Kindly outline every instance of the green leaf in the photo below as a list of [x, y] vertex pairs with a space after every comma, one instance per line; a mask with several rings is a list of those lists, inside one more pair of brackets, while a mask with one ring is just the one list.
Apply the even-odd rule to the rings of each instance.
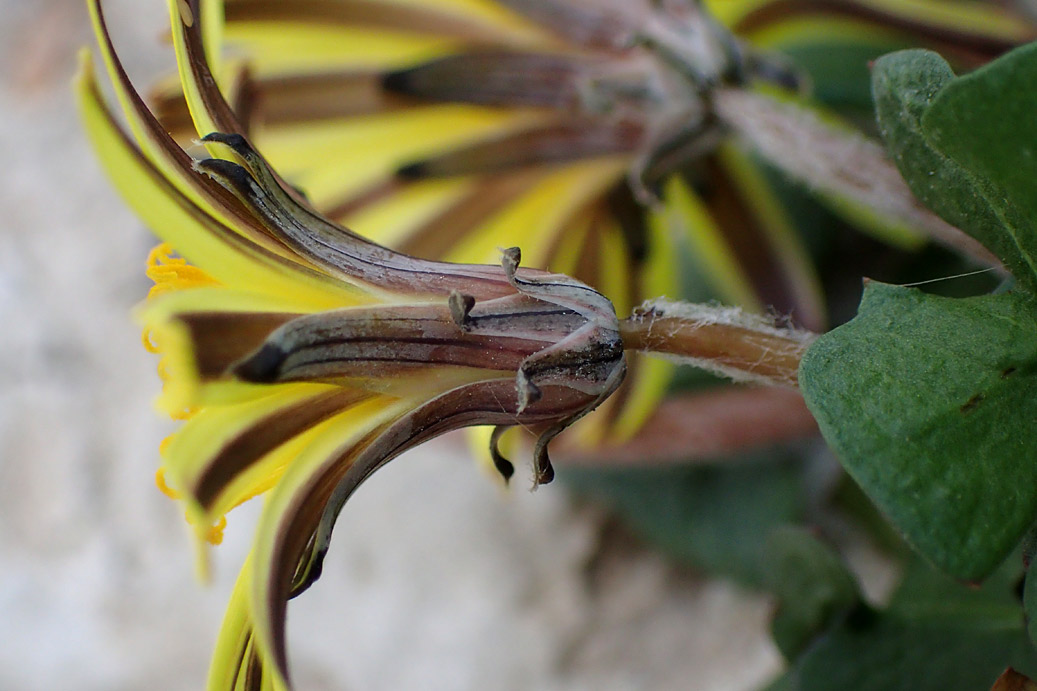
[[930, 623], [946, 621], [951, 625], [973, 618], [976, 622], [987, 622], [996, 628], [1022, 629], [1022, 622], [1017, 587], [1022, 574], [1022, 560], [1014, 552], [980, 587], [964, 584], [936, 570], [930, 565], [916, 558], [909, 561], [902, 577], [888, 604], [888, 611], [902, 618]]
[[627, 470], [564, 470], [560, 476], [575, 493], [591, 497], [613, 507], [631, 530], [685, 564], [734, 579], [751, 587], [763, 587], [767, 577], [764, 555], [768, 537], [773, 528], [800, 520], [806, 496], [803, 466], [790, 451], [760, 454], [723, 466], [696, 466]]
[[798, 683], [791, 687], [803, 691], [969, 691], [988, 689], [1008, 665], [1028, 673], [1037, 668], [1037, 654], [1028, 644], [1013, 587], [1019, 571], [1011, 564], [981, 589], [965, 587], [921, 564], [913, 564], [886, 611], [876, 613], [863, 610], [811, 647], [797, 662], [790, 675]]
[[928, 140], [981, 181], [981, 188], [1003, 223], [1007, 237], [1002, 237], [999, 245], [989, 245], [1000, 253], [1002, 248], [1014, 274], [1021, 280], [1024, 270], [1030, 279], [1037, 275], [1037, 142], [1037, 42], [1015, 50], [968, 75], [953, 81], [939, 92], [921, 120]]
[[855, 579], [837, 553], [804, 529], [788, 527], [775, 530], [768, 541], [765, 561], [768, 566], [767, 578], [769, 589], [776, 595], [779, 604], [772, 622], [772, 634], [776, 644], [787, 659], [793, 659], [806, 648], [811, 641], [860, 603], [860, 593]]
[[1009, 663], [1034, 669], [1033, 653], [1024, 634], [1018, 629], [987, 628], [982, 622], [966, 619], [952, 629], [945, 623], [914, 622], [895, 616], [883, 616], [872, 622], [845, 627], [822, 641], [805, 656], [799, 670], [799, 691], [980, 691], [989, 688]]
[[948, 64], [935, 52], [911, 49], [884, 56], [875, 63], [872, 86], [880, 128], [898, 168], [914, 194], [928, 207], [949, 223], [962, 229], [996, 254], [1013, 273], [1021, 285], [1033, 290], [1037, 282], [1027, 257], [1005, 226], [1004, 217], [1011, 207], [1004, 196], [997, 197], [988, 181], [962, 165], [945, 151], [942, 145], [934, 142], [926, 128], [928, 113], [938, 95], [958, 84]]
[[800, 368], [800, 386], [825, 438], [856, 481], [916, 549], [946, 572], [965, 580], [978, 580], [989, 574], [1017, 543], [1037, 514], [1037, 368], [1037, 314], [1033, 301], [1017, 293], [959, 299], [937, 297], [909, 288], [873, 283], [867, 286], [856, 319], [820, 337], [805, 355]]

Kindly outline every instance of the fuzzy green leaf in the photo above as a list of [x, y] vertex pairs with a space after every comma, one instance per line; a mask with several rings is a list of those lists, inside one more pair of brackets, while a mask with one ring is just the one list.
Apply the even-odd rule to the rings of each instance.
[[973, 175], [1003, 224], [1002, 234], [997, 244], [987, 245], [1005, 256], [1006, 263], [1019, 280], [1031, 285], [1037, 271], [1037, 118], [1037, 42], [1015, 50], [966, 76], [954, 80], [941, 89], [922, 118], [922, 126], [928, 140]]
[[867, 285], [857, 318], [819, 338], [803, 358], [799, 380], [807, 402], [828, 442], [855, 480], [915, 548], [946, 572], [965, 580], [978, 580], [989, 574], [1017, 543], [1037, 514], [1037, 349], [1037, 309], [1031, 299], [1019, 293], [958, 299], [937, 297], [909, 288], [873, 283]]
[[989, 181], [975, 171], [965, 167], [933, 141], [926, 127], [929, 110], [942, 92], [958, 85], [949, 66], [938, 54], [923, 50], [908, 50], [884, 56], [875, 63], [872, 86], [880, 128], [899, 170], [916, 196], [927, 206], [949, 223], [962, 229], [996, 254], [1013, 273], [1020, 284], [1033, 290], [1037, 285], [1037, 279], [1025, 255], [1004, 222], [1005, 214], [1017, 215], [1003, 195], [997, 197]]
[[772, 621], [771, 631], [776, 644], [786, 658], [793, 659], [807, 647], [810, 642], [832, 625], [860, 602], [860, 593], [856, 580], [840, 557], [832, 548], [801, 528], [785, 527], [773, 531], [767, 546], [766, 557], [768, 586], [778, 599], [778, 607]]
[[880, 127], [901, 173], [917, 197], [945, 220], [970, 234], [998, 256], [1023, 288], [1037, 292], [1037, 196], [1032, 193], [1037, 166], [1037, 130], [1032, 122], [1037, 104], [1037, 43], [1016, 50], [965, 77], [956, 78], [948, 65], [937, 53], [921, 50], [901, 51], [877, 60], [873, 75], [873, 90]]

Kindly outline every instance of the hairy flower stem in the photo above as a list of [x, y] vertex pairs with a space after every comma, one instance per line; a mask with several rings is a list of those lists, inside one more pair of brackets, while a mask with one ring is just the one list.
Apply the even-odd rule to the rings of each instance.
[[790, 328], [777, 327], [764, 318], [746, 314], [737, 308], [700, 305], [659, 300], [645, 304], [629, 317], [620, 321], [620, 333], [625, 349], [651, 353], [727, 376], [738, 381], [748, 381], [796, 388], [798, 369], [801, 357], [816, 336], [812, 333]]

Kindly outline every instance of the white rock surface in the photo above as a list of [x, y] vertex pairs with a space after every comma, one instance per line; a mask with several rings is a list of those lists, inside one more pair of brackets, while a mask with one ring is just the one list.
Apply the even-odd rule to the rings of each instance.
[[[153, 487], [157, 442], [171, 429], [149, 406], [158, 387], [153, 358], [144, 352], [128, 313], [148, 288], [142, 265], [153, 240], [110, 190], [80, 131], [69, 86], [78, 48], [90, 42], [86, 11], [79, 0], [0, 0], [0, 163], [0, 643], [0, 689], [197, 689], [202, 687], [210, 651], [237, 565], [245, 553], [255, 506], [231, 514], [226, 544], [217, 550], [217, 579], [209, 588], [198, 585], [192, 577], [192, 555], [180, 510]], [[520, 488], [506, 496], [476, 470], [455, 438], [429, 445], [399, 460], [368, 483], [344, 512], [323, 580], [290, 609], [290, 648], [300, 689], [427, 690], [752, 689], [771, 676], [781, 663], [766, 637], [767, 604], [726, 584], [697, 580], [610, 530], [598, 510], [574, 507], [555, 485], [531, 495]], [[165, 10], [161, 0], [107, 2], [119, 47], [140, 84], [170, 64], [160, 42]]]

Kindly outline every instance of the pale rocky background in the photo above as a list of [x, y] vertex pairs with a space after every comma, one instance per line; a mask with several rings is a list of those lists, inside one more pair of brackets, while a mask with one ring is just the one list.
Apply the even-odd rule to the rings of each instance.
[[[0, 423], [0, 691], [39, 689], [200, 689], [229, 588], [246, 547], [254, 505], [231, 514], [226, 544], [217, 550], [217, 578], [206, 588], [193, 579], [192, 553], [179, 507], [159, 494], [153, 484], [158, 442], [172, 427], [150, 408], [158, 386], [153, 357], [144, 352], [128, 312], [148, 289], [142, 266], [153, 241], [110, 190], [80, 131], [69, 86], [78, 48], [90, 42], [86, 10], [79, 0], [0, 0]], [[466, 459], [460, 439], [428, 445], [379, 473], [345, 509], [322, 581], [290, 608], [290, 648], [299, 689], [412, 690], [749, 690], [776, 674], [781, 660], [766, 636], [769, 602], [676, 568], [610, 527], [598, 509], [574, 506], [557, 485], [529, 494], [525, 477], [506, 495]], [[169, 58], [159, 39], [165, 20], [162, 0], [107, 2], [118, 44], [140, 85], [169, 66]]]

